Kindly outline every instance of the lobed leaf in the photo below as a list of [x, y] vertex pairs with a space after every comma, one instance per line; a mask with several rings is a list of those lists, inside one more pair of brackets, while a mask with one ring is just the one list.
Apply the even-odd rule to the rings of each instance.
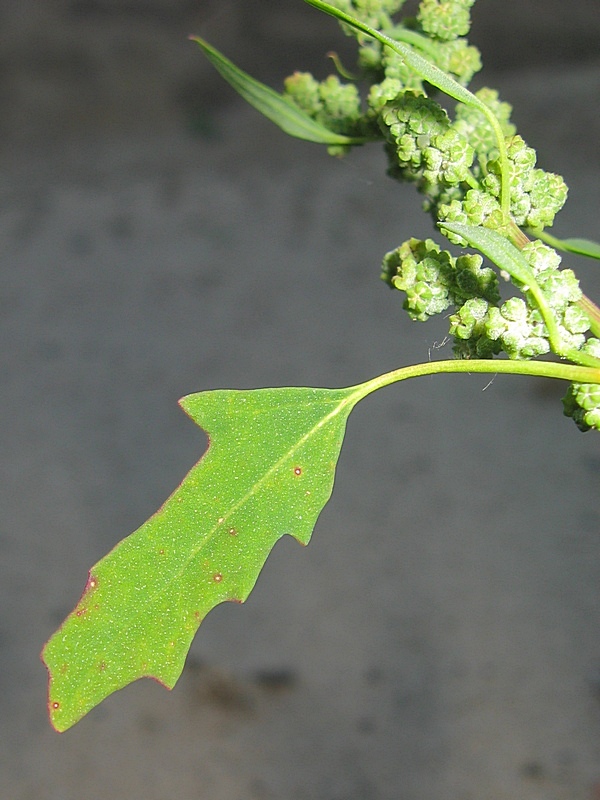
[[365, 137], [353, 137], [342, 135], [330, 130], [313, 119], [292, 102], [240, 69], [216, 49], [199, 37], [190, 38], [197, 43], [225, 80], [251, 105], [290, 136], [325, 145], [358, 145], [370, 140]]
[[286, 533], [307, 545], [319, 513], [331, 495], [336, 465], [350, 411], [366, 391], [357, 387], [344, 389], [280, 388], [249, 391], [219, 390], [189, 395], [180, 401], [182, 407], [209, 435], [209, 446], [204, 455], [162, 507], [135, 532], [122, 541], [90, 570], [86, 587], [76, 607], [46, 645], [41, 656], [49, 672], [48, 704], [51, 723], [59, 732], [68, 729], [111, 693], [142, 677], [151, 677], [171, 689], [181, 674], [189, 647], [201, 621], [212, 608], [224, 601], [242, 602], [247, 598], [275, 542]]

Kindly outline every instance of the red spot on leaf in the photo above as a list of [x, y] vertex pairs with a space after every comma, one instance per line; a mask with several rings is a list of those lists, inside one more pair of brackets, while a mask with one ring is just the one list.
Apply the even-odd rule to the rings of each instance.
[[55, 701], [55, 702], [52, 703], [51, 706], [53, 710], [56, 710], [60, 708], [60, 703]]
[[297, 465], [294, 469], [294, 473], [297, 477], [298, 476], [302, 474], [302, 468], [298, 466]]
[[87, 608], [81, 608], [76, 611], [76, 616], [79, 617], [80, 617], [86, 614], [87, 612]]
[[233, 527], [228, 530], [228, 533], [233, 536], [237, 536], [238, 534], [237, 530]]
[[223, 576], [221, 573], [217, 573], [213, 575], [213, 581], [217, 583], [221, 582], [223, 580]]

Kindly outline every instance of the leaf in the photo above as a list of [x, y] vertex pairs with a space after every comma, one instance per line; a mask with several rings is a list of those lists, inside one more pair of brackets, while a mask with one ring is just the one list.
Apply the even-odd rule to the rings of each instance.
[[576, 254], [589, 257], [596, 259], [600, 259], [600, 244], [593, 241], [581, 238], [566, 238], [568, 239], [556, 240], [559, 244], [556, 245], [559, 249]]
[[286, 533], [307, 545], [320, 511], [331, 495], [335, 470], [350, 410], [369, 390], [365, 386], [342, 389], [280, 388], [249, 391], [220, 390], [188, 395], [179, 402], [188, 415], [209, 434], [209, 448], [162, 507], [135, 532], [122, 541], [90, 570], [86, 587], [76, 607], [46, 645], [41, 655], [49, 673], [48, 704], [51, 723], [59, 732], [68, 729], [111, 693], [142, 677], [152, 677], [170, 689], [176, 684], [197, 627], [212, 608], [225, 601], [243, 602], [247, 598], [272, 547]]
[[351, 137], [336, 133], [323, 126], [282, 95], [258, 81], [240, 69], [217, 50], [201, 38], [195, 36], [190, 38], [197, 43], [225, 80], [251, 105], [282, 129], [286, 133], [294, 137], [317, 143], [329, 145], [359, 145], [370, 140], [366, 137]]
[[564, 247], [564, 249], [570, 252], [597, 259], [600, 259], [600, 244], [591, 240], [580, 238], [569, 238], [561, 240]]
[[594, 241], [582, 238], [571, 238], [561, 239], [554, 236], [545, 230], [537, 229], [528, 229], [529, 233], [555, 249], [597, 259], [600, 259], [600, 244]]
[[368, 35], [401, 55], [407, 66], [425, 80], [448, 95], [459, 101], [471, 106], [475, 106], [485, 113], [489, 113], [489, 108], [466, 88], [448, 74], [416, 52], [408, 45], [397, 40], [322, 0], [304, 0], [310, 5], [334, 17], [340, 21]]
[[534, 274], [528, 262], [516, 246], [511, 243], [506, 237], [494, 230], [479, 226], [473, 226], [460, 223], [452, 223], [443, 221], [438, 223], [439, 227], [461, 237], [470, 245], [477, 249], [485, 255], [502, 270], [509, 274], [515, 281], [527, 287], [532, 288], [537, 286]]

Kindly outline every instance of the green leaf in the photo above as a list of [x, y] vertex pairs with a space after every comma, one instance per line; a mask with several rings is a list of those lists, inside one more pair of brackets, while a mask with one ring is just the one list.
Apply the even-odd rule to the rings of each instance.
[[600, 259], [600, 244], [591, 240], [580, 238], [569, 238], [560, 240], [565, 251], [597, 259]]
[[313, 119], [285, 97], [252, 77], [240, 69], [217, 50], [201, 38], [195, 36], [190, 38], [199, 45], [207, 57], [227, 82], [252, 106], [277, 125], [286, 133], [296, 138], [327, 145], [359, 145], [370, 140], [366, 137], [350, 137], [333, 132]]
[[600, 244], [594, 241], [582, 238], [572, 238], [560, 239], [551, 235], [545, 231], [532, 230], [531, 233], [535, 236], [556, 249], [563, 251], [593, 258], [600, 259]]
[[145, 524], [125, 539], [91, 569], [83, 595], [64, 623], [48, 642], [41, 654], [49, 672], [48, 703], [51, 722], [59, 732], [68, 729], [108, 695], [141, 677], [152, 677], [171, 689], [181, 674], [190, 644], [201, 621], [214, 606], [225, 601], [243, 602], [248, 596], [271, 549], [279, 538], [287, 533], [307, 545], [320, 511], [331, 495], [335, 470], [349, 413], [369, 389], [354, 387], [343, 389], [280, 388], [249, 391], [219, 390], [189, 395], [179, 402], [188, 415], [209, 434], [209, 448], [168, 500]]
[[446, 230], [461, 237], [470, 245], [477, 249], [485, 255], [502, 270], [509, 274], [514, 280], [523, 285], [530, 288], [537, 285], [534, 274], [528, 262], [516, 246], [511, 243], [506, 237], [494, 230], [479, 226], [472, 226], [461, 223], [452, 223], [443, 221], [438, 224], [442, 231]]

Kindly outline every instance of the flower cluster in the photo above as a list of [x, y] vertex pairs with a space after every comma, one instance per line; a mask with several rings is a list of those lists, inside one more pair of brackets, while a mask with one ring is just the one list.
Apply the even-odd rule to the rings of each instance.
[[379, 115], [379, 121], [387, 141], [390, 158], [390, 171], [405, 180], [417, 182], [424, 193], [431, 195], [439, 194], [439, 187], [446, 189], [470, 180], [470, 169], [474, 156], [474, 150], [463, 136], [452, 128], [448, 115], [439, 104], [427, 97], [410, 92], [405, 92], [393, 101], [386, 103]]
[[382, 268], [382, 278], [391, 286], [406, 293], [404, 307], [414, 320], [423, 321], [435, 314], [443, 312], [451, 305], [462, 305], [470, 298], [479, 297], [486, 306], [499, 300], [497, 276], [493, 269], [482, 266], [483, 260], [479, 255], [465, 255], [455, 258], [447, 251], [441, 249], [431, 238], [424, 241], [412, 238], [384, 256]]
[[[553, 352], [579, 352], [600, 359], [600, 340], [590, 338], [590, 319], [580, 303], [582, 294], [572, 269], [561, 269], [558, 253], [539, 240], [529, 241], [520, 228], [541, 236], [565, 203], [568, 191], [562, 177], [537, 167], [535, 151], [526, 144], [511, 121], [512, 107], [487, 87], [475, 92], [475, 98], [446, 107], [439, 102], [440, 94], [404, 61], [402, 54], [344, 23], [345, 32], [356, 37], [359, 48], [358, 64], [369, 85], [367, 92], [359, 92], [354, 82], [345, 83], [333, 75], [320, 82], [308, 73], [296, 73], [284, 83], [287, 97], [329, 129], [341, 134], [383, 139], [388, 160], [388, 174], [401, 181], [413, 183], [424, 196], [424, 206], [436, 224], [453, 223], [496, 230], [521, 250], [533, 273], [537, 290], [513, 280], [521, 296], [500, 297], [498, 270], [484, 265], [481, 255], [452, 255], [430, 240], [410, 239], [384, 256], [381, 277], [389, 286], [405, 293], [404, 308], [412, 319], [422, 321], [449, 309], [449, 330], [457, 358], [490, 358], [502, 354], [511, 359], [531, 359]], [[481, 66], [479, 51], [467, 42], [473, 0], [421, 0], [416, 15], [399, 23], [392, 19], [404, 0], [331, 0], [335, 6], [414, 50], [465, 88]], [[581, 428], [600, 427], [600, 388], [594, 384], [572, 384], [564, 402], [565, 411]], [[465, 240], [445, 229], [450, 242], [463, 247]], [[481, 108], [483, 103], [495, 116], [496, 129]], [[329, 149], [337, 155], [348, 150], [347, 145]], [[539, 307], [540, 292], [545, 299], [544, 308]], [[504, 153], [497, 137], [504, 136]]]
[[[600, 385], [596, 384], [574, 383], [569, 386], [567, 393], [563, 399], [564, 414], [572, 418], [582, 432], [592, 429], [600, 430]], [[600, 359], [600, 340], [596, 338], [590, 338], [583, 347], [583, 351]]]
[[470, 9], [476, 0], [445, 0], [441, 2], [437, 0], [422, 0], [419, 9], [417, 19], [423, 31], [433, 38], [445, 41], [452, 40], [467, 34], [470, 28]]
[[[382, 277], [388, 285], [405, 293], [404, 308], [414, 320], [422, 321], [453, 306], [455, 310], [449, 317], [450, 333], [454, 338], [454, 351], [461, 358], [490, 358], [502, 352], [512, 359], [529, 359], [551, 352], [550, 336], [543, 318], [529, 292], [525, 291], [523, 298], [511, 297], [501, 303], [497, 274], [493, 269], [483, 266], [483, 259], [478, 255], [463, 255], [456, 258], [429, 239], [423, 241], [412, 238], [383, 258]], [[576, 277], [570, 269], [559, 270], [560, 259], [553, 249], [538, 241], [529, 243], [523, 250], [552, 311], [563, 345], [574, 350], [585, 349], [590, 320], [579, 304], [582, 294]]]
[[284, 94], [314, 119], [336, 133], [352, 136], [369, 135], [374, 129], [372, 121], [366, 118], [361, 109], [361, 103], [358, 89], [354, 83], [342, 83], [337, 76], [331, 75], [322, 82], [318, 82], [309, 72], [296, 72], [284, 80]]

